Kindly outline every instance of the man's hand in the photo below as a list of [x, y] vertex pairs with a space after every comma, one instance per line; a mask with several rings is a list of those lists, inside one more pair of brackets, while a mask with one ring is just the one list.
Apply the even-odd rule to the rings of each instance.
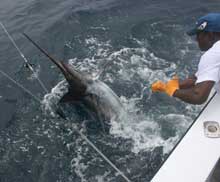
[[166, 88], [166, 84], [164, 82], [160, 81], [157, 81], [151, 85], [151, 88], [153, 92], [165, 92]]
[[190, 76], [184, 80], [180, 82], [179, 83], [179, 88], [182, 89], [188, 89], [194, 87], [196, 82], [197, 78], [195, 75], [191, 75], [193, 76]]
[[158, 81], [152, 84], [151, 88], [153, 92], [164, 92], [170, 96], [173, 96], [174, 92], [178, 89], [179, 89], [179, 80], [177, 76], [174, 76], [173, 78], [166, 83], [162, 82], [163, 81]]

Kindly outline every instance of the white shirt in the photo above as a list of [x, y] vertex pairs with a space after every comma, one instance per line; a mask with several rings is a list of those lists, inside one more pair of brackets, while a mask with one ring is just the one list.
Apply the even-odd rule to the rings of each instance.
[[195, 75], [197, 78], [196, 84], [204, 81], [214, 81], [215, 83], [214, 88], [219, 94], [220, 92], [220, 41], [217, 41], [212, 47], [201, 56], [197, 71]]

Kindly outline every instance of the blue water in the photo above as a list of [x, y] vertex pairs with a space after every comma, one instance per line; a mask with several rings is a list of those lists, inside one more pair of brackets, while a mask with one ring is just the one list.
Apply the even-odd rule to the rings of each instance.
[[[43, 102], [40, 104], [1, 74], [0, 77], [0, 182], [53, 181], [96, 182], [121, 182], [125, 180], [98, 155], [72, 128], [72, 124], [76, 125], [120, 170], [134, 182], [145, 182], [151, 179], [161, 164], [201, 109], [201, 106], [193, 106], [161, 94], [151, 94], [150, 89], [150, 84], [157, 79], [167, 80], [176, 72], [181, 79], [196, 72], [198, 60], [201, 54], [195, 42], [185, 34], [186, 30], [192, 26], [196, 18], [209, 12], [219, 12], [219, 2], [201, 0], [189, 1], [169, 0], [165, 1], [155, 0], [142, 0], [138, 1], [128, 0], [85, 0], [81, 1], [35, 0], [20, 0], [14, 1], [0, 0], [0, 19], [14, 39], [19, 47], [36, 70], [39, 77], [44, 83], [50, 92], [48, 97], [30, 71], [23, 67], [23, 60], [11, 43], [2, 29], [0, 29], [0, 69], [5, 72], [28, 89]], [[109, 133], [103, 133], [96, 121], [92, 121], [83, 110], [72, 104], [67, 104], [62, 106], [71, 120], [63, 121], [54, 116], [50, 107], [57, 95], [62, 94], [65, 86], [61, 82], [64, 78], [57, 68], [53, 65], [34, 47], [22, 35], [23, 31], [29, 35], [58, 59], [76, 66], [80, 70], [90, 74], [99, 72], [107, 61], [111, 62], [101, 79], [119, 96], [126, 110], [133, 118], [128, 118], [121, 122], [111, 121]]]

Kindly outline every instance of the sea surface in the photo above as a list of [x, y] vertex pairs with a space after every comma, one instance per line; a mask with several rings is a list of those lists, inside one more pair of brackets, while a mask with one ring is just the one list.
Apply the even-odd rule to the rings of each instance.
[[[58, 0], [0, 0], [0, 19], [20, 49], [36, 72], [38, 78], [29, 70], [24, 66], [24, 60], [13, 45], [2, 28], [0, 28], [0, 70], [15, 80], [16, 84], [0, 73], [0, 182], [121, 182], [125, 181], [85, 140], [78, 135], [73, 128], [74, 125], [98, 148], [133, 182], [149, 182], [169, 153], [193, 121], [203, 106], [194, 106], [163, 94], [151, 94], [150, 85], [157, 80], [167, 81], [176, 73], [182, 80], [189, 75], [195, 73], [201, 53], [193, 39], [187, 36], [185, 32], [194, 25], [195, 19], [209, 12], [218, 12], [220, 8], [220, 1], [196, 0], [192, 1], [168, 0], [69, 0], [62, 1]], [[52, 107], [66, 91], [67, 85], [60, 71], [22, 35], [23, 31], [36, 41], [52, 55], [58, 59], [70, 64], [79, 70], [95, 76], [107, 62], [108, 64], [100, 80], [106, 83], [119, 97], [126, 111], [132, 118], [128, 117], [121, 121], [110, 121], [108, 132], [103, 131], [96, 120], [90, 118], [84, 110], [73, 104], [61, 104], [69, 120], [65, 121], [56, 116]], [[17, 85], [18, 83], [30, 91], [35, 97], [39, 98], [41, 104]], [[47, 94], [38, 82], [39, 78], [47, 89]]]

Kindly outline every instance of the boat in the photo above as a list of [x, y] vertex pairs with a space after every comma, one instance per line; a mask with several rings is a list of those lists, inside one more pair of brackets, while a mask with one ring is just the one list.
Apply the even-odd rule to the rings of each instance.
[[207, 103], [188, 129], [181, 139], [176, 145], [162, 164], [158, 169], [156, 173], [152, 178], [151, 182], [220, 182], [220, 94], [214, 93]]

